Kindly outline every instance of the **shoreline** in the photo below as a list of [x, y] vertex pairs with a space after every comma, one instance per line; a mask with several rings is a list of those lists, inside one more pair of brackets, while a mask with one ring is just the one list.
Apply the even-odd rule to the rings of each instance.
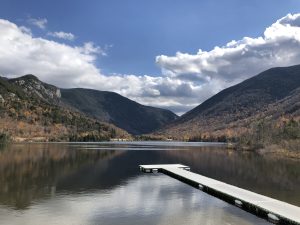
[[[238, 146], [238, 143], [225, 143], [217, 142], [217, 143], [226, 145], [226, 150], [231, 150], [239, 152], [249, 152], [256, 153], [262, 156], [266, 156], [266, 155], [270, 156], [279, 157], [285, 157], [295, 159], [300, 159], [300, 151], [296, 151], [284, 149], [278, 145], [270, 145], [263, 148], [255, 149], [248, 146]], [[63, 140], [59, 141], [50, 141], [43, 137], [27, 138], [23, 138], [17, 137], [19, 138], [12, 138], [14, 139], [7, 142], [0, 143], [0, 145], [13, 144], [18, 144], [37, 143], [41, 144], [42, 143], [49, 144], [54, 143], [59, 144], [59, 143], [63, 144], [70, 143], [91, 143], [112, 142], [112, 143], [117, 141], [116, 140], [114, 140], [88, 141], [82, 142], [78, 141], [76, 142]], [[117, 142], [143, 142], [146, 140], [128, 140], [121, 139]], [[179, 142], [175, 140], [169, 141], [160, 140], [160, 142], [164, 142], [168, 143], [177, 142]], [[215, 143], [213, 142], [200, 142], [203, 143]], [[190, 143], [185, 141], [180, 141], [181, 142], [183, 142]]]
[[238, 146], [240, 147], [235, 146], [227, 149], [234, 149], [235, 151], [246, 152], [253, 152], [258, 154], [262, 156], [267, 156], [265, 155], [271, 156], [271, 155], [275, 157], [285, 157], [295, 159], [300, 159], [300, 151], [296, 151], [292, 150], [284, 149], [280, 146], [278, 145], [270, 145], [265, 147], [257, 149], [256, 149], [249, 147], [244, 147]]

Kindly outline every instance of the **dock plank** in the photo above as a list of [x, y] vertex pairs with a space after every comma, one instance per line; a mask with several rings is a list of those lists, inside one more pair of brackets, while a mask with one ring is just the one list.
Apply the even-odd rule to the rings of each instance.
[[139, 165], [142, 172], [160, 172], [182, 181], [196, 188], [198, 188], [207, 193], [226, 201], [227, 202], [236, 205], [240, 208], [275, 223], [284, 224], [300, 224], [300, 207], [259, 194], [247, 190], [198, 174], [189, 171], [189, 167], [179, 164], [163, 164], [159, 165]]

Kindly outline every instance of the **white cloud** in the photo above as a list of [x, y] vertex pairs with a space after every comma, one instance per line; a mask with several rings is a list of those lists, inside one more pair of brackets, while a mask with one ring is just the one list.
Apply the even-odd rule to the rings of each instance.
[[6, 20], [0, 20], [0, 73], [8, 77], [14, 77], [29, 73], [35, 74], [43, 81], [62, 87], [81, 87], [102, 90], [115, 91], [140, 103], [172, 109], [178, 113], [182, 113], [195, 106], [219, 91], [271, 67], [280, 66], [286, 66], [300, 63], [300, 14], [289, 15], [277, 21], [265, 30], [263, 36], [255, 38], [246, 37], [241, 40], [230, 42], [221, 47], [216, 47], [210, 51], [199, 50], [196, 54], [190, 54], [178, 52], [175, 56], [157, 56], [156, 61], [162, 70], [162, 76], [142, 76], [118, 74], [110, 75], [105, 75], [95, 64], [97, 57], [106, 55], [105, 50], [91, 42], [87, 42], [82, 46], [72, 46], [41, 38], [33, 37], [30, 30], [20, 27]]
[[29, 21], [27, 22], [41, 29], [45, 29], [46, 27], [47, 22], [48, 22], [46, 18], [40, 18], [36, 19], [34, 18], [30, 18], [26, 21]]
[[163, 55], [155, 57], [157, 64], [162, 67], [164, 73], [171, 77], [194, 81], [197, 80], [206, 83], [214, 82], [216, 80], [220, 80], [229, 84], [238, 82], [269, 68], [279, 66], [285, 66], [300, 63], [300, 14], [293, 15], [289, 14], [287, 16], [279, 20], [266, 29], [263, 36], [255, 38], [245, 37], [241, 40], [237, 41], [232, 41], [221, 47], [216, 47], [210, 51], [202, 51], [200, 48], [196, 54], [192, 54], [177, 52], [175, 56], [167, 56]]
[[191, 88], [183, 81], [160, 77], [125, 75], [118, 75], [118, 74], [107, 76], [101, 73], [101, 70], [94, 65], [98, 55], [105, 55], [105, 51], [91, 42], [87, 42], [82, 46], [72, 46], [41, 38], [36, 38], [22, 28], [6, 20], [0, 20], [0, 70], [2, 74], [8, 77], [14, 77], [29, 73], [35, 74], [43, 81], [62, 87], [79, 87], [92, 88], [100, 90], [105, 90], [114, 91], [143, 103], [156, 105], [159, 97], [163, 102], [161, 106], [170, 107], [169, 103], [177, 106], [181, 104], [173, 100], [167, 100], [174, 95], [181, 93], [185, 96], [190, 96], [190, 93], [184, 94], [185, 90], [191, 91]]
[[21, 26], [20, 29], [22, 31], [25, 33], [30, 34], [28, 35], [32, 35], [31, 29], [27, 27], [23, 26]]
[[100, 55], [105, 56], [107, 55], [105, 49], [104, 51], [101, 47], [97, 46], [94, 46], [96, 45], [92, 42], [87, 42], [82, 45], [84, 46], [77, 48], [85, 54], [89, 55], [92, 54], [96, 54]]
[[72, 33], [62, 32], [64, 31], [61, 31], [57, 32], [49, 32], [48, 35], [54, 37], [62, 39], [69, 40], [71, 41], [75, 39], [75, 37]]

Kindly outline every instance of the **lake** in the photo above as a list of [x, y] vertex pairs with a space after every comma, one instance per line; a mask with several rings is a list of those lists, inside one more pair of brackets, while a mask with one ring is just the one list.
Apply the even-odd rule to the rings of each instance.
[[269, 155], [260, 155], [256, 153], [227, 150], [223, 145], [210, 143], [139, 142], [109, 143], [46, 143], [14, 144], [0, 148], [0, 224], [44, 225], [53, 224], [89, 225], [108, 224], [116, 225], [121, 224], [256, 224], [268, 224], [268, 222], [243, 211], [238, 208], [202, 192], [163, 174], [144, 174], [139, 171], [138, 164], [180, 163], [191, 167], [191, 171], [213, 178], [262, 194], [300, 206], [300, 164], [297, 160]]

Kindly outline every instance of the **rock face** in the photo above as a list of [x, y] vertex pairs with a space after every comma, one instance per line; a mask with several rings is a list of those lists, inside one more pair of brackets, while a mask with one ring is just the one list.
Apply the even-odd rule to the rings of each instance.
[[36, 77], [33, 75], [27, 75], [14, 79], [9, 80], [23, 89], [24, 92], [33, 97], [38, 97], [50, 103], [58, 103], [60, 99], [61, 96], [60, 89], [52, 85], [47, 84], [41, 81]]
[[238, 135], [248, 129], [252, 122], [256, 121], [260, 118], [271, 117], [277, 118], [283, 115], [296, 117], [297, 119], [300, 115], [300, 94], [299, 90], [300, 86], [300, 65], [281, 68], [273, 68], [259, 74], [241, 83], [226, 89], [213, 96], [172, 123], [156, 133], [177, 137], [190, 137], [194, 135], [212, 135], [219, 136], [223, 135], [228, 136], [233, 136]]
[[0, 104], [4, 104], [5, 102], [4, 97], [3, 99], [2, 95], [0, 95]]

